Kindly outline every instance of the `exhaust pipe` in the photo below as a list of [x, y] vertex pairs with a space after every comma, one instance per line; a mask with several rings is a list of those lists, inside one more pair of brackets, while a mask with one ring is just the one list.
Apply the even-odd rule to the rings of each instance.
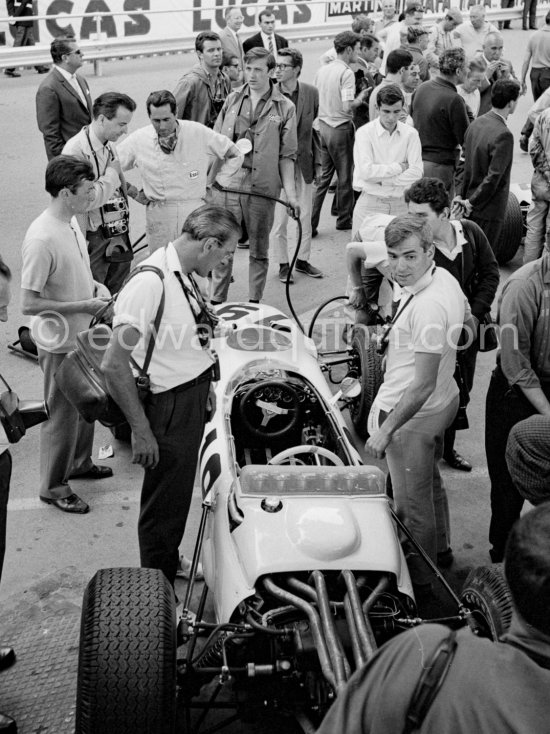
[[389, 585], [389, 576], [383, 576], [378, 583], [375, 588], [367, 598], [363, 604], [362, 608], [363, 610], [364, 616], [368, 618], [368, 614], [369, 614], [377, 599], [386, 589]]
[[354, 575], [351, 570], [343, 570], [342, 575], [346, 584], [347, 592], [346, 598], [349, 599], [349, 603], [354, 617], [358, 636], [363, 654], [367, 661], [372, 657], [377, 647], [371, 625], [361, 606], [361, 602]]
[[318, 603], [320, 616], [324, 634], [327, 642], [328, 650], [336, 679], [337, 692], [339, 693], [345, 685], [350, 670], [349, 664], [341, 646], [341, 642], [336, 631], [333, 618], [330, 609], [330, 605], [324, 575], [320, 570], [314, 570], [311, 576], [313, 580], [317, 594]]
[[304, 613], [308, 618], [322, 672], [326, 679], [335, 691], [339, 691], [341, 687], [337, 683], [336, 677], [328, 654], [327, 645], [321, 629], [321, 624], [319, 616], [311, 604], [300, 597], [277, 586], [268, 575], [262, 582], [264, 587], [272, 596], [286, 604], [290, 604]]
[[352, 650], [356, 669], [359, 669], [367, 662], [363, 652], [358, 633], [353, 611], [349, 596], [347, 593], [344, 599], [344, 608], [352, 646]]

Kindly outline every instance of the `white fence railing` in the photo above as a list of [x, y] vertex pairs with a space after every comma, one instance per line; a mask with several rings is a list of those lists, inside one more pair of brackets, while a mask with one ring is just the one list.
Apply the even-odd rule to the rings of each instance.
[[[185, 4], [193, 3], [193, 7], [182, 8], [183, 0], [155, 0], [155, 9], [150, 11], [151, 0], [108, 0], [109, 12], [75, 12], [39, 13], [43, 9], [74, 7], [73, 3], [64, 2], [58, 5], [59, 0], [34, 0], [35, 14], [32, 18], [38, 43], [34, 46], [18, 47], [0, 45], [0, 68], [32, 66], [51, 63], [49, 44], [57, 36], [71, 34], [78, 38], [86, 60], [93, 62], [96, 74], [101, 74], [101, 62], [110, 59], [181, 53], [193, 51], [195, 35], [202, 30], [220, 30], [224, 25], [224, 8], [234, 4], [216, 0], [184, 0]], [[296, 0], [292, 2], [273, 3], [274, 13], [278, 20], [277, 31], [294, 41], [306, 41], [329, 37], [349, 27], [352, 15], [362, 11], [372, 13], [378, 4], [378, 0]], [[245, 21], [240, 33], [243, 40], [257, 30], [257, 15], [265, 5], [241, 5]], [[519, 2], [516, 6], [507, 8], [487, 7], [487, 19], [493, 21], [522, 19], [522, 6]], [[427, 1], [426, 24], [435, 23], [444, 14], [443, 3], [432, 0]], [[0, 20], [0, 44], [3, 30], [4, 42], [11, 41], [10, 27], [14, 20], [3, 16]], [[471, 0], [451, 0], [451, 5], [469, 7]], [[549, 6], [545, 4], [536, 10], [539, 19], [546, 14]]]

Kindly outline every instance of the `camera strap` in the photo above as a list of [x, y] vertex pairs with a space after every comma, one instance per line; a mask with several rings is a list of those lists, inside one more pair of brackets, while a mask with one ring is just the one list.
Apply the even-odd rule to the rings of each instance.
[[179, 270], [174, 272], [181, 286], [193, 316], [197, 329], [197, 335], [203, 349], [208, 350], [210, 338], [205, 338], [201, 333], [205, 326], [209, 326], [212, 330], [218, 321], [217, 317], [211, 312], [202, 295], [200, 289], [190, 273], [186, 274], [192, 288], [186, 285]]
[[[89, 127], [85, 125], [84, 130], [96, 167], [98, 179], [105, 174], [110, 160], [115, 160], [115, 153], [109, 145], [106, 146], [109, 153], [109, 157], [105, 164], [103, 172], [101, 172], [99, 161], [96, 151], [92, 145], [89, 133]], [[127, 214], [129, 215], [129, 205], [127, 191], [127, 186], [125, 178], [121, 172], [119, 177], [120, 181], [120, 190], [126, 203]], [[103, 229], [106, 224], [103, 209], [103, 207], [99, 207], [99, 211]]]
[[[415, 294], [410, 294], [407, 300], [403, 304], [401, 303], [402, 299], [394, 304], [392, 304], [392, 315], [386, 322], [386, 335], [388, 335], [399, 317], [412, 300]], [[396, 313], [393, 313], [394, 309]]]

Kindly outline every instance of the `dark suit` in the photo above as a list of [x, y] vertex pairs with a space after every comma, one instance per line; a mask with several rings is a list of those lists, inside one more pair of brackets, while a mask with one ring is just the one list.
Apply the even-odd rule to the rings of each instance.
[[[243, 49], [245, 54], [251, 49], [257, 47], [264, 47], [262, 37], [260, 32], [247, 39], [243, 44]], [[284, 48], [288, 48], [288, 41], [282, 36], [276, 33], [274, 33], [276, 49], [278, 50]]]
[[55, 66], [38, 88], [36, 96], [36, 110], [38, 126], [43, 135], [48, 160], [61, 153], [65, 143], [85, 126], [91, 122], [92, 116], [92, 100], [88, 84], [85, 78], [76, 73], [76, 78], [84, 94], [87, 104], [85, 105], [76, 91]]
[[475, 119], [467, 129], [464, 140], [464, 168], [460, 193], [463, 198], [469, 200], [473, 208], [470, 219], [478, 224], [484, 232], [492, 248], [496, 251], [508, 200], [513, 153], [513, 136], [502, 117], [491, 111]]
[[299, 81], [299, 89], [296, 107], [298, 151], [297, 162], [306, 184], [313, 183], [315, 172], [314, 168], [315, 164], [320, 164], [320, 152], [318, 140], [314, 137], [313, 122], [318, 115], [319, 95], [317, 88], [309, 84]]

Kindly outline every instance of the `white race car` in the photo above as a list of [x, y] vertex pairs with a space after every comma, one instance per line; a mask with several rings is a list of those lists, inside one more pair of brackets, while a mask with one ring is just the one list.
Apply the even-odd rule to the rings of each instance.
[[[324, 377], [324, 365], [313, 340], [276, 308], [253, 304], [225, 304], [216, 313], [230, 325], [224, 336], [213, 340], [222, 372], [217, 387], [217, 411], [206, 427], [200, 455], [199, 478], [204, 507], [192, 567], [201, 558], [206, 579], [196, 611], [191, 610], [194, 577], [190, 582], [180, 618], [176, 620], [173, 590], [160, 571], [120, 568], [100, 570], [87, 587], [83, 609], [77, 701], [76, 734], [151, 734], [175, 732], [177, 689], [182, 707], [189, 713], [186, 731], [193, 731], [190, 710], [218, 706], [217, 693], [227, 688], [246, 693], [246, 706], [276, 707], [294, 716], [305, 731], [313, 731], [354, 670], [366, 663], [380, 643], [409, 626], [420, 623], [409, 573], [398, 535], [406, 531], [393, 512], [381, 469], [363, 465], [338, 404], [357, 389], [355, 382], [334, 396]], [[495, 636], [509, 623], [509, 602], [501, 577], [491, 574], [482, 581], [475, 577], [469, 584], [467, 605], [448, 590], [457, 604], [453, 624], [469, 624]], [[200, 701], [200, 688], [214, 679], [219, 682], [208, 702]], [[357, 369], [358, 360], [352, 349], [342, 354]], [[210, 598], [214, 618], [206, 619], [207, 594]]]

